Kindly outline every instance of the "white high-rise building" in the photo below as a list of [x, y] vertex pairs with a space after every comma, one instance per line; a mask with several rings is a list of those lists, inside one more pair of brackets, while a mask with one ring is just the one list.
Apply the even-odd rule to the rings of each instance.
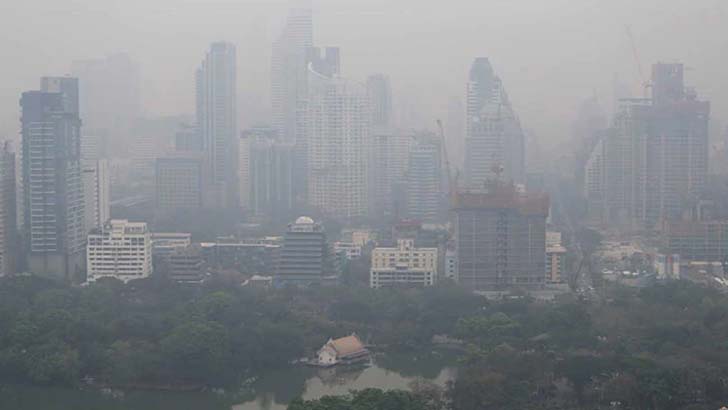
[[89, 160], [84, 159], [82, 162], [82, 174], [84, 187], [85, 209], [85, 224], [87, 231], [100, 228], [110, 217], [110, 177], [108, 163], [107, 159]]
[[372, 251], [370, 277], [370, 288], [376, 288], [398, 286], [433, 286], [437, 279], [437, 264], [438, 248], [418, 248], [414, 246], [414, 239], [399, 239], [396, 247], [387, 248], [383, 247], [376, 248]]
[[363, 85], [342, 79], [337, 76], [328, 77], [311, 70], [309, 96], [305, 104], [300, 128], [306, 141], [307, 150], [308, 202], [328, 215], [345, 219], [367, 215], [367, 148], [370, 125], [370, 114], [366, 89]]
[[91, 283], [103, 278], [115, 278], [125, 283], [137, 279], [148, 278], [152, 273], [152, 246], [151, 235], [145, 222], [130, 222], [126, 220], [110, 220], [98, 231], [89, 235], [87, 245], [87, 282]]
[[239, 204], [239, 136], [237, 124], [236, 81], [236, 50], [234, 45], [224, 42], [211, 43], [210, 49], [196, 74], [197, 122], [201, 133], [207, 164], [210, 168], [210, 174], [221, 206], [235, 209]]
[[299, 101], [307, 97], [307, 70], [309, 51], [313, 46], [313, 29], [312, 12], [309, 7], [291, 9], [287, 18], [286, 25], [279, 38], [274, 42], [273, 47], [271, 66], [271, 97], [273, 116], [273, 125], [281, 140], [290, 143], [295, 142], [297, 110]]

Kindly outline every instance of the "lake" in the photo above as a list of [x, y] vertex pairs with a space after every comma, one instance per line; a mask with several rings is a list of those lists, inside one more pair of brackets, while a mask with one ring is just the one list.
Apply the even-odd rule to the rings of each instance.
[[407, 389], [410, 382], [419, 378], [443, 385], [456, 376], [456, 353], [444, 351], [434, 351], [423, 354], [396, 354], [376, 355], [370, 366], [342, 367], [319, 369], [299, 366], [267, 372], [241, 392], [192, 392], [188, 393], [139, 391], [125, 392], [117, 397], [94, 390], [81, 390], [19, 386], [0, 386], [0, 409], [27, 410], [241, 410], [285, 410], [287, 403], [298, 397], [312, 399], [327, 395], [345, 394], [349, 391], [367, 388], [396, 389]]

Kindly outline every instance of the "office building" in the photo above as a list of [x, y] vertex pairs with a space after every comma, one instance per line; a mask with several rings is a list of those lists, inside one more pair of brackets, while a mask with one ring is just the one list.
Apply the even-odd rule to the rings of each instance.
[[368, 184], [369, 190], [368, 194], [370, 215], [378, 217], [392, 216], [397, 214], [398, 206], [404, 211], [404, 204], [397, 204], [398, 197], [403, 197], [397, 188], [403, 186], [407, 172], [411, 147], [413, 143], [413, 138], [411, 134], [398, 131], [374, 131], [370, 137], [369, 144]]
[[10, 275], [16, 273], [18, 252], [18, 239], [16, 207], [17, 206], [16, 189], [16, 168], [15, 155], [10, 149], [9, 142], [5, 141], [0, 152], [0, 276]]
[[199, 247], [193, 246], [181, 248], [173, 250], [166, 258], [166, 262], [167, 274], [170, 279], [180, 283], [201, 283], [205, 278], [204, 261]]
[[465, 177], [467, 186], [481, 191], [489, 180], [498, 179], [519, 184], [525, 183], [525, 136], [500, 79], [496, 74], [487, 58], [477, 58], [472, 65], [467, 90], [465, 160]]
[[254, 128], [247, 131], [249, 151], [249, 196], [250, 210], [254, 215], [281, 216], [287, 215], [293, 210], [294, 200], [293, 173], [294, 157], [294, 144], [277, 141], [275, 131], [268, 128]]
[[691, 221], [685, 220], [678, 221], [669, 221], [664, 224], [663, 241], [663, 246], [667, 254], [678, 255], [682, 261], [710, 262], [728, 262], [728, 221], [724, 220]]
[[104, 159], [92, 160], [82, 159], [82, 166], [83, 190], [84, 195], [85, 227], [87, 231], [100, 228], [104, 223], [110, 219], [110, 176], [108, 164], [108, 160]]
[[370, 277], [370, 288], [405, 286], [417, 286], [422, 287], [434, 285], [437, 279], [438, 259], [438, 248], [416, 248], [413, 239], [399, 239], [396, 247], [377, 247], [372, 251]]
[[205, 172], [204, 160], [199, 153], [185, 153], [156, 160], [155, 184], [156, 211], [163, 214], [167, 214], [182, 210], [200, 209], [204, 204]]
[[333, 273], [331, 267], [332, 260], [324, 229], [321, 224], [308, 217], [302, 216], [293, 223], [289, 225], [284, 237], [274, 281], [278, 284], [285, 285], [298, 285], [305, 286], [315, 284], [320, 284], [325, 277]]
[[290, 11], [283, 31], [273, 44], [273, 48], [271, 64], [271, 97], [273, 116], [273, 126], [282, 142], [296, 143], [297, 115], [299, 101], [306, 98], [307, 94], [308, 61], [309, 51], [313, 46], [313, 27], [312, 12], [310, 8], [295, 8]]
[[415, 137], [413, 145], [410, 150], [407, 170], [405, 178], [406, 186], [407, 217], [429, 222], [435, 221], [440, 213], [441, 205], [443, 199], [441, 163], [441, 145], [439, 139], [433, 135], [423, 134]]
[[87, 282], [92, 283], [104, 278], [114, 278], [126, 283], [132, 280], [147, 278], [152, 274], [152, 246], [151, 235], [145, 222], [130, 222], [126, 220], [110, 220], [99, 230], [89, 234], [87, 248]]
[[199, 128], [205, 154], [205, 164], [210, 168], [209, 173], [217, 197], [216, 206], [235, 208], [239, 207], [239, 135], [237, 125], [237, 112], [236, 51], [233, 44], [222, 42], [217, 42], [212, 44], [196, 74], [197, 124]]
[[520, 192], [512, 184], [498, 183], [490, 183], [485, 192], [463, 192], [456, 195], [453, 204], [458, 273], [457, 280], [462, 286], [475, 291], [504, 291], [516, 288], [540, 289], [545, 283], [546, 240], [546, 220], [549, 210], [549, 200], [548, 195]]
[[684, 86], [683, 65], [658, 63], [653, 66], [652, 87], [652, 99], [624, 99], [613, 120], [612, 127], [604, 131], [592, 151], [585, 170], [586, 194], [590, 215], [596, 223], [639, 229], [653, 229], [663, 221], [680, 219], [684, 211], [699, 201], [705, 187], [708, 168], [708, 127], [711, 103], [698, 100], [696, 93]]
[[69, 280], [78, 280], [83, 268], [83, 252], [86, 238], [83, 184], [81, 171], [80, 138], [81, 121], [78, 110], [78, 80], [70, 77], [42, 78], [40, 91], [30, 91], [23, 93], [20, 103], [22, 108], [22, 167], [24, 222], [22, 231], [28, 270], [33, 273], [53, 276]]
[[[366, 89], [360, 84], [348, 81], [337, 76], [330, 77], [312, 70], [310, 71], [309, 94], [303, 108], [304, 112], [300, 129], [302, 138], [305, 142], [307, 155], [308, 203], [330, 216], [345, 219], [365, 216], [367, 212], [367, 170], [369, 127], [369, 109]], [[325, 61], [333, 60], [323, 57]]]
[[383, 74], [375, 74], [367, 78], [366, 86], [370, 103], [371, 117], [371, 126], [372, 130], [383, 131], [391, 130], [393, 124], [392, 101], [392, 92], [389, 77]]

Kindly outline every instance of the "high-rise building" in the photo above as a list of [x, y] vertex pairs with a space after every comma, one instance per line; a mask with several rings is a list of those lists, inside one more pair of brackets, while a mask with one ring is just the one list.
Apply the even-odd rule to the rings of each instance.
[[323, 226], [310, 218], [304, 216], [298, 218], [294, 223], [290, 224], [285, 232], [276, 274], [275, 281], [280, 284], [307, 285], [320, 283], [324, 277], [333, 273], [330, 268], [331, 254]]
[[429, 134], [422, 134], [415, 137], [413, 144], [410, 150], [407, 170], [405, 178], [406, 188], [407, 217], [431, 222], [437, 219], [444, 196], [442, 190], [441, 146], [440, 141], [436, 136]]
[[269, 128], [254, 128], [247, 131], [249, 148], [249, 173], [250, 189], [249, 194], [250, 210], [254, 215], [283, 216], [288, 215], [293, 209], [294, 202], [293, 185], [294, 144], [277, 141], [275, 131]]
[[547, 195], [520, 192], [511, 184], [493, 182], [487, 188], [487, 192], [463, 192], [457, 194], [453, 206], [455, 217], [455, 235], [457, 259], [457, 280], [462, 286], [475, 291], [500, 291], [519, 288], [537, 290], [545, 284], [546, 238], [546, 220], [549, 210], [549, 199]]
[[368, 181], [369, 190], [368, 194], [370, 215], [379, 217], [397, 214], [397, 188], [404, 185], [413, 138], [412, 134], [396, 131], [381, 131], [373, 130], [369, 140]]
[[76, 281], [83, 268], [83, 254], [86, 232], [82, 173], [81, 175], [80, 132], [81, 122], [78, 109], [78, 80], [70, 77], [42, 78], [41, 91], [30, 91], [23, 93], [20, 103], [22, 108], [22, 155], [23, 205], [24, 211], [23, 236], [29, 272], [54, 276]]
[[[683, 64], [668, 64], [658, 63], [653, 66], [652, 99], [632, 99], [622, 100], [620, 109], [614, 118], [612, 127], [603, 133], [592, 151], [585, 173], [589, 189], [586, 193], [591, 213], [600, 223], [617, 224], [640, 229], [652, 229], [662, 221], [677, 219], [700, 199], [707, 180], [709, 143], [708, 130], [710, 103], [698, 100], [695, 92], [683, 86]], [[596, 176], [590, 180], [590, 174]]]
[[378, 247], [372, 250], [370, 276], [370, 288], [410, 286], [426, 287], [434, 285], [437, 280], [438, 258], [438, 248], [416, 248], [414, 239], [399, 239], [396, 247]]
[[312, 12], [310, 8], [297, 8], [290, 10], [285, 27], [279, 38], [274, 42], [273, 47], [271, 66], [271, 94], [273, 117], [273, 125], [282, 141], [292, 143], [296, 142], [297, 114], [299, 100], [306, 98], [308, 73], [307, 71], [309, 51], [313, 46], [313, 29]]
[[300, 138], [305, 141], [307, 155], [308, 203], [331, 216], [347, 219], [367, 215], [367, 147], [370, 127], [368, 97], [364, 86], [335, 76], [329, 77], [312, 70], [310, 71], [309, 94], [303, 106], [300, 127]]
[[10, 149], [9, 142], [5, 141], [0, 152], [0, 276], [12, 274], [16, 272], [17, 265], [18, 239], [16, 209], [17, 202], [16, 195], [16, 188], [15, 155]]
[[461, 98], [457, 97], [451, 97], [448, 103], [448, 107], [446, 123], [444, 124], [445, 128], [449, 160], [454, 173], [456, 171], [462, 172], [464, 170], [465, 140], [466, 129], [465, 122], [466, 116], [464, 115], [465, 109]]
[[84, 122], [84, 128], [93, 135], [108, 135], [114, 154], [123, 154], [129, 147], [128, 140], [131, 136], [131, 130], [134, 123], [140, 116], [141, 111], [140, 88], [140, 71], [136, 63], [126, 54], [115, 54], [103, 58], [88, 60], [79, 60], [72, 63], [71, 72], [73, 76], [79, 78], [82, 85], [80, 89], [80, 115]]
[[156, 211], [163, 214], [183, 210], [198, 209], [203, 207], [205, 195], [205, 171], [204, 160], [199, 153], [189, 152], [187, 153], [180, 153], [175, 156], [160, 158], [156, 160], [155, 184], [156, 198]]
[[108, 160], [104, 159], [92, 160], [82, 159], [82, 171], [84, 195], [85, 227], [87, 231], [100, 228], [104, 223], [110, 219], [110, 176], [108, 164]]
[[137, 279], [148, 278], [152, 273], [152, 246], [151, 235], [145, 222], [130, 222], [126, 220], [111, 220], [106, 222], [101, 229], [89, 234], [87, 248], [87, 282], [92, 283], [104, 278], [115, 278], [125, 283]]
[[200, 130], [207, 164], [210, 168], [211, 179], [220, 198], [218, 204], [223, 207], [234, 208], [239, 207], [239, 137], [237, 125], [236, 80], [236, 51], [233, 44], [222, 42], [217, 42], [212, 45], [196, 74], [197, 106], [197, 123]]
[[465, 170], [466, 184], [472, 189], [482, 189], [489, 180], [502, 178], [519, 184], [525, 182], [525, 138], [518, 119], [513, 109], [500, 79], [495, 74], [487, 58], [477, 58], [471, 68], [469, 81], [467, 87], [467, 120], [465, 149]]
[[389, 77], [383, 74], [376, 74], [368, 77], [366, 85], [370, 102], [371, 116], [371, 123], [372, 129], [377, 131], [388, 130], [392, 127], [393, 118], [392, 109], [392, 92]]
[[175, 134], [175, 151], [186, 151], [199, 152], [203, 151], [203, 143], [198, 126], [182, 125], [180, 129]]
[[238, 174], [239, 190], [238, 188], [239, 196], [239, 202], [242, 209], [250, 209], [250, 148], [251, 140], [249, 134], [245, 132], [241, 132], [239, 142]]

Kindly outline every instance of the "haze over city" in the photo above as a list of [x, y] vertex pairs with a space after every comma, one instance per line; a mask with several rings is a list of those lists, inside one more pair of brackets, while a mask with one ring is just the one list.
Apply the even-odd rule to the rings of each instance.
[[726, 0], [453, 0], [29, 0], [4, 2], [0, 10], [0, 48], [3, 52], [0, 87], [0, 410], [728, 410], [728, 12]]
[[[690, 83], [714, 104], [715, 119], [721, 123], [728, 106], [727, 50], [728, 46], [728, 5], [720, 0], [683, 1], [666, 0], [616, 1], [584, 0], [451, 1], [446, 4], [431, 0], [313, 0], [316, 44], [342, 47], [344, 73], [351, 78], [362, 80], [373, 71], [390, 74], [397, 109], [408, 127], [433, 127], [435, 117], [444, 117], [449, 96], [463, 97], [468, 65], [474, 55], [488, 55], [505, 82], [525, 126], [546, 146], [567, 140], [574, 110], [582, 100], [596, 93], [605, 109], [612, 109], [614, 75], [636, 95], [641, 95], [639, 75], [624, 26], [631, 26], [645, 73], [653, 61], [681, 61], [692, 69], [687, 74]], [[0, 14], [0, 26], [6, 34], [0, 40], [0, 47], [5, 53], [0, 90], [0, 134], [11, 135], [17, 131], [17, 94], [35, 84], [41, 75], [69, 73], [71, 62], [125, 51], [139, 64], [142, 76], [141, 97], [145, 116], [192, 113], [194, 104], [193, 74], [201, 51], [212, 41], [227, 40], [238, 47], [238, 89], [240, 126], [264, 122], [270, 118], [269, 98], [270, 45], [281, 28], [290, 2], [283, 0], [234, 1], [172, 0], [136, 1], [31, 1], [7, 3]]]

